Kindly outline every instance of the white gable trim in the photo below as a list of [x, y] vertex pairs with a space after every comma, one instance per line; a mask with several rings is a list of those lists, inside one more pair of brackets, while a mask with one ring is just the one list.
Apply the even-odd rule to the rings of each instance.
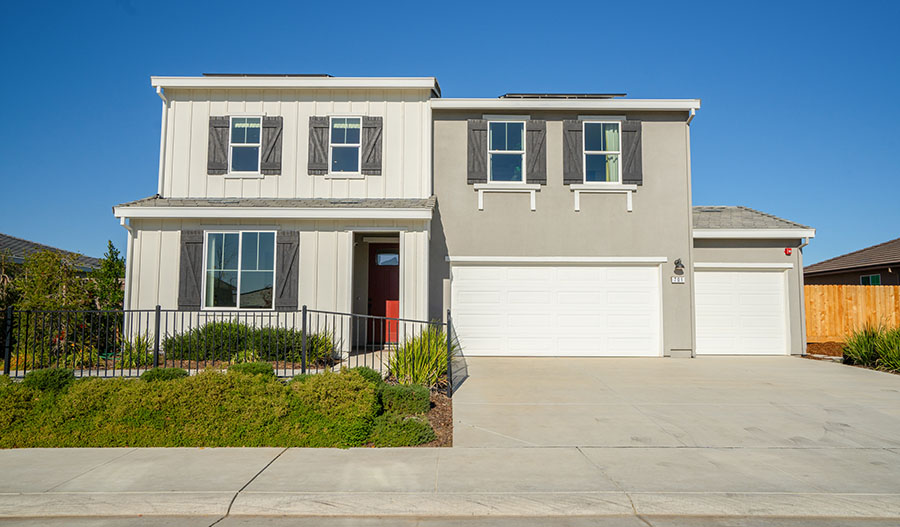
[[792, 239], [811, 238], [815, 237], [815, 229], [693, 229], [693, 239]]
[[113, 210], [116, 218], [199, 218], [232, 219], [399, 219], [430, 220], [433, 212], [429, 209], [413, 208], [351, 208], [345, 207], [323, 208], [249, 207], [117, 207]]

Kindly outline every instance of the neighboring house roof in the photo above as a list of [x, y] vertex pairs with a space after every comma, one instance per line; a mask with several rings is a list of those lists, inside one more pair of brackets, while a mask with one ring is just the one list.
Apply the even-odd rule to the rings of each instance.
[[77, 266], [83, 270], [90, 270], [100, 267], [100, 260], [96, 258], [85, 256], [79, 254], [42, 244], [0, 233], [0, 254], [8, 253], [14, 262], [21, 263], [29, 253], [48, 250], [57, 252], [63, 254], [74, 256]]
[[693, 206], [693, 229], [812, 229], [810, 227], [743, 206]]
[[822, 273], [877, 266], [900, 265], [900, 237], [886, 242], [839, 256], [805, 267], [804, 274], [810, 274]]
[[343, 199], [321, 198], [294, 199], [280, 198], [165, 198], [154, 196], [120, 204], [115, 207], [247, 207], [312, 208], [385, 208], [408, 209], [417, 208], [433, 210], [435, 203], [435, 197], [424, 199], [408, 199], [354, 198]]

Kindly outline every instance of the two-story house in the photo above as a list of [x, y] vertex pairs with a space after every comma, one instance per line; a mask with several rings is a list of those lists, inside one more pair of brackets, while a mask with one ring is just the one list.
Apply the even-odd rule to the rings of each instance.
[[803, 352], [802, 247], [815, 232], [810, 228], [742, 207], [691, 207], [690, 126], [700, 100], [636, 100], [617, 95], [510, 94], [496, 99], [443, 99], [435, 78], [334, 78], [326, 76], [230, 76], [152, 79], [163, 104], [158, 195], [113, 208], [128, 232], [126, 307], [133, 309], [168, 308], [186, 311], [291, 312], [303, 305], [332, 311], [425, 320], [440, 318], [451, 308], [456, 333], [466, 355], [689, 356], [700, 354], [799, 354]]

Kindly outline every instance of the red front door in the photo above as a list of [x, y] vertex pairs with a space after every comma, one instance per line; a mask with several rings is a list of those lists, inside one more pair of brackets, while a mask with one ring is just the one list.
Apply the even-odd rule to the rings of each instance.
[[[372, 316], [383, 317], [387, 316], [396, 317], [396, 307], [399, 301], [399, 267], [400, 263], [399, 244], [380, 244], [370, 244], [369, 252], [368, 289], [368, 314]], [[385, 324], [380, 321], [372, 321], [368, 326], [368, 342], [379, 344], [386, 342], [396, 342], [397, 324]]]

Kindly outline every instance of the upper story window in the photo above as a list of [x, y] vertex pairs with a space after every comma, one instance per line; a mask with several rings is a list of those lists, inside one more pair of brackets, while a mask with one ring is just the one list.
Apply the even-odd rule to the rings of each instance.
[[230, 173], [258, 173], [260, 165], [261, 117], [231, 117], [230, 134]]
[[870, 275], [864, 275], [860, 276], [860, 285], [881, 285], [881, 278], [880, 274], [872, 274]]
[[330, 127], [330, 173], [360, 173], [361, 118], [345, 117], [332, 117]]
[[525, 123], [521, 121], [491, 121], [488, 127], [488, 182], [525, 182]]
[[621, 181], [621, 166], [620, 159], [621, 155], [620, 128], [620, 122], [584, 122], [584, 183], [603, 182], [617, 183]]
[[204, 308], [269, 309], [273, 308], [275, 245], [275, 233], [271, 231], [261, 232], [206, 232], [205, 244]]

